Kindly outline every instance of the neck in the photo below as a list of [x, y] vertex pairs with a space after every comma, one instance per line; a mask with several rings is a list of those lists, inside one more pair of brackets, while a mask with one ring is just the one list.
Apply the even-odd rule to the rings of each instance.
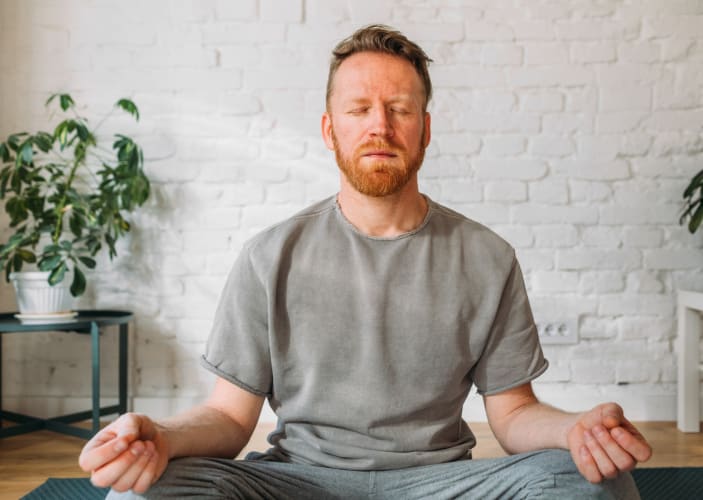
[[378, 237], [395, 237], [412, 231], [421, 225], [427, 215], [428, 205], [426, 199], [419, 192], [416, 178], [412, 179], [401, 191], [392, 195], [381, 197], [371, 197], [358, 192], [342, 178], [342, 185], [337, 200], [345, 218], [361, 232], [369, 236]]

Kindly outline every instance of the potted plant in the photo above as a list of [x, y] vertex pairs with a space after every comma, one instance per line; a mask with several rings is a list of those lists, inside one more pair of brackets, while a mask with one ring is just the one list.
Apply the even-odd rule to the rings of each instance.
[[[99, 143], [97, 132], [104, 119], [92, 129], [87, 119], [79, 115], [72, 97], [67, 94], [54, 94], [46, 102], [46, 107], [57, 102], [64, 117], [51, 132], [40, 131], [33, 134], [22, 132], [9, 135], [5, 142], [0, 142], [0, 194], [13, 233], [5, 243], [0, 245], [0, 264], [5, 270], [6, 279], [15, 278], [25, 264], [32, 264], [47, 275], [38, 281], [42, 288], [57, 287], [68, 274], [72, 274], [70, 292], [74, 297], [83, 294], [86, 288], [86, 278], [82, 268], [94, 269], [96, 265], [95, 256], [106, 244], [111, 259], [116, 256], [115, 244], [131, 227], [125, 215], [144, 203], [150, 194], [150, 183], [143, 169], [143, 154], [141, 148], [128, 136], [116, 133], [110, 149]], [[139, 120], [139, 110], [130, 99], [119, 99], [115, 106]], [[41, 314], [52, 311], [34, 311]]]
[[695, 233], [703, 220], [703, 169], [693, 177], [683, 194], [685, 202], [684, 210], [680, 219], [680, 224], [682, 224], [688, 219], [688, 228], [691, 233]]

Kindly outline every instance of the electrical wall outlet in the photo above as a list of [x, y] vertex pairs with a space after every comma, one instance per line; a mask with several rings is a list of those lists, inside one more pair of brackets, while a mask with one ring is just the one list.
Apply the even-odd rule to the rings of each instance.
[[540, 340], [542, 344], [574, 344], [578, 343], [578, 320], [555, 320], [547, 322], [538, 322], [537, 327]]

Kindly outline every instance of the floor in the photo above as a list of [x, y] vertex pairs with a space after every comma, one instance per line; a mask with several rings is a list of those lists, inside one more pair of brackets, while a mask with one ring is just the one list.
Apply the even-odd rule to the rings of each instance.
[[[0, 500], [15, 500], [40, 485], [49, 477], [84, 477], [88, 476], [77, 466], [77, 458], [85, 441], [81, 439], [45, 431], [39, 431], [15, 437], [0, 439]], [[676, 428], [675, 422], [647, 422], [636, 424], [652, 445], [654, 450], [653, 458], [641, 467], [690, 466], [703, 466], [703, 433], [681, 433]], [[474, 451], [474, 458], [482, 458], [500, 456], [504, 454], [485, 423], [475, 423], [470, 425], [476, 435], [478, 443]], [[266, 445], [265, 438], [273, 428], [273, 424], [260, 424], [243, 454], [252, 449], [264, 449]]]

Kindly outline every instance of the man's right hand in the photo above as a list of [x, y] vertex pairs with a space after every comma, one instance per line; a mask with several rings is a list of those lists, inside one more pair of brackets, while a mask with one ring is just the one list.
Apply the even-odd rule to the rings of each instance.
[[164, 433], [149, 417], [140, 414], [128, 413], [123, 415], [96, 434], [84, 447], [79, 457], [79, 465], [85, 471], [91, 473], [91, 482], [98, 487], [110, 487], [119, 493], [132, 489], [136, 493], [144, 493], [163, 473], [168, 463], [168, 445]]

